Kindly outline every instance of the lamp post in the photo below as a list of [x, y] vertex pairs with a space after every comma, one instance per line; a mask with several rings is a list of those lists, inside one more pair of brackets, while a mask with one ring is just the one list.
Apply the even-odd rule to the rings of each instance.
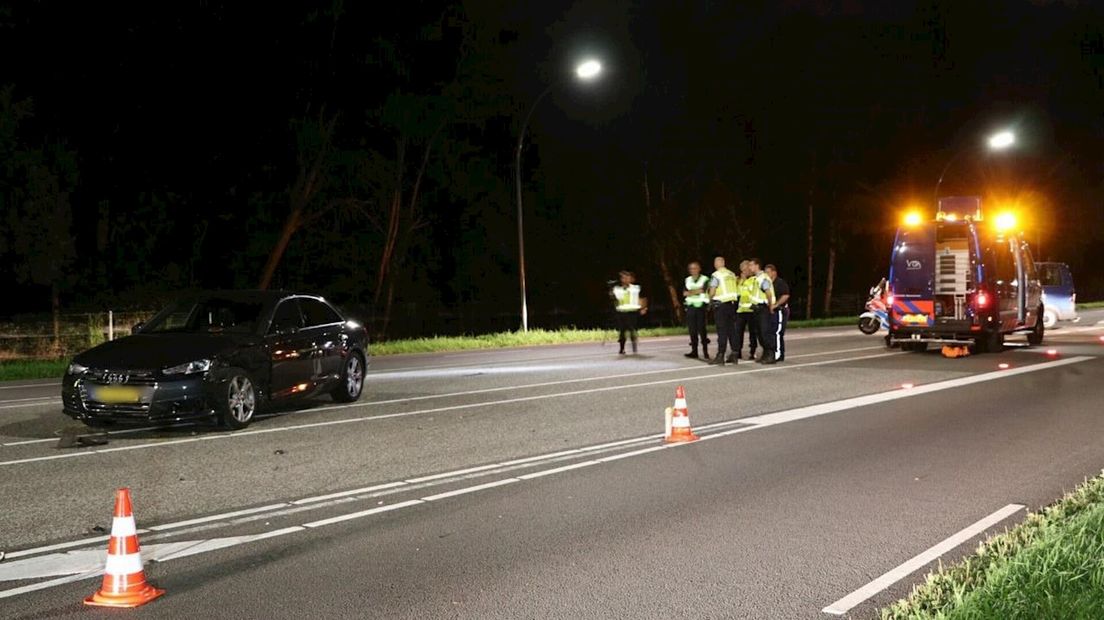
[[[1015, 134], [1011, 131], [1007, 130], [1003, 130], [989, 136], [987, 140], [987, 146], [990, 151], [1000, 151], [1005, 150], [1015, 144]], [[941, 172], [935, 187], [934, 198], [938, 207], [939, 194], [939, 190], [946, 174], [950, 167], [967, 149], [960, 149], [948, 160]]]
[[[536, 98], [525, 117], [519, 133], [515, 154], [515, 175], [517, 214], [521, 313], [522, 331], [528, 332], [528, 319], [523, 224], [523, 206], [521, 172], [521, 158], [524, 140], [529, 122], [535, 110], [541, 101], [557, 87], [563, 81], [554, 81]], [[583, 81], [590, 81], [598, 77], [602, 70], [600, 62], [593, 59], [588, 59], [577, 65], [575, 71], [576, 78]]]

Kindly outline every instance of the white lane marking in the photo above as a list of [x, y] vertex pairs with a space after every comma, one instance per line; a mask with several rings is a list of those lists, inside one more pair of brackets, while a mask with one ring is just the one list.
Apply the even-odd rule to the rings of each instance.
[[[516, 403], [553, 399], [613, 391], [714, 379], [728, 379], [737, 373], [720, 372], [706, 375], [696, 375], [646, 382], [632, 383], [532, 396], [511, 398], [458, 405], [447, 406], [390, 414], [372, 415], [261, 429], [248, 430], [216, 435], [203, 435], [189, 438], [109, 448], [101, 448], [66, 454], [0, 461], [0, 466], [7, 466], [39, 462], [49, 460], [107, 454], [123, 451], [180, 445], [190, 443], [228, 439], [317, 428], [361, 422], [382, 420]], [[742, 373], [774, 372], [901, 355], [897, 352], [844, 358], [782, 366], [759, 367]], [[335, 409], [346, 409], [350, 406], [317, 407], [310, 411], [323, 411]]]
[[161, 531], [179, 528], [197, 524], [267, 511], [285, 507], [287, 503], [279, 503], [265, 506], [239, 510], [223, 514], [197, 518], [154, 526], [147, 528], [151, 531]]
[[[122, 429], [103, 432], [89, 432], [76, 435], [74, 437], [92, 437], [105, 435], [130, 434], [153, 430], [160, 430], [193, 426], [195, 424], [185, 423], [158, 426], [140, 427]], [[60, 435], [55, 437], [24, 440], [0, 444], [0, 447], [8, 447], [51, 442], [57, 442], [61, 437]]]
[[[367, 487], [300, 499], [290, 502], [291, 505], [303, 505], [331, 500], [334, 499], [369, 493], [381, 490], [407, 486], [408, 483], [404, 481], [396, 481]], [[225, 515], [215, 515], [216, 518], [220, 518]]]
[[[305, 528], [314, 528], [417, 505], [437, 500], [505, 485], [581, 468], [601, 463], [605, 463], [667, 449], [695, 445], [699, 442], [663, 444], [581, 463], [565, 467], [558, 467], [528, 475], [503, 479], [491, 482], [462, 488], [428, 497], [341, 515], [308, 523], [298, 526], [241, 538], [247, 542], [264, 537], [301, 531]], [[813, 416], [848, 410], [870, 404], [863, 397], [830, 403], [838, 406], [831, 408], [821, 408], [814, 412], [809, 406], [792, 411], [803, 412], [799, 415], [778, 415], [790, 413], [785, 412], [729, 421], [733, 424], [744, 424], [750, 420], [758, 419], [763, 422], [703, 436], [701, 441], [742, 433], [809, 418]], [[985, 377], [984, 381], [992, 381], [1027, 372], [1034, 372], [1096, 359], [1088, 356], [1034, 365], [1023, 369], [1018, 373], [1003, 371], [987, 373], [977, 377]], [[958, 380], [950, 380], [921, 387], [930, 388], [923, 392], [916, 389], [910, 390], [896, 390], [889, 393], [893, 397], [887, 400], [908, 398], [933, 391], [951, 389], [967, 385]], [[72, 581], [61, 579], [0, 592], [0, 598], [3, 598]], [[35, 550], [27, 550], [16, 553], [29, 554]], [[85, 574], [82, 578], [88, 578], [97, 574]], [[716, 428], [719, 424], [708, 425]]]
[[52, 395], [51, 396], [33, 397], [26, 398], [8, 399], [0, 399], [0, 404], [13, 403], [33, 401], [42, 401], [46, 400], [59, 401], [61, 400], [57, 397]]
[[887, 572], [864, 586], [824, 608], [823, 613], [841, 615], [941, 556], [1026, 507], [1018, 504], [1009, 504], [958, 532], [946, 539]]
[[515, 483], [522, 481], [516, 477], [512, 477], [481, 484], [448, 491], [420, 498], [424, 502], [431, 502], [456, 496]]
[[61, 398], [56, 398], [52, 401], [42, 401], [34, 403], [26, 403], [10, 405], [0, 405], [0, 410], [12, 409], [27, 408], [38, 406], [61, 404]]
[[311, 529], [372, 515], [397, 510], [411, 506], [418, 505], [425, 503], [423, 500], [410, 500], [396, 504], [381, 506], [374, 508], [311, 522], [303, 524], [303, 527]]

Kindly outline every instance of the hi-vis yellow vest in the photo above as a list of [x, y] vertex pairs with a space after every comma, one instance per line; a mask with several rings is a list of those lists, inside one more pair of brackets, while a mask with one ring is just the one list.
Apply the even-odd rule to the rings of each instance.
[[641, 310], [640, 297], [641, 286], [634, 284], [625, 287], [620, 285], [613, 287], [613, 295], [616, 301], [616, 311], [621, 312], [629, 312]]
[[774, 302], [773, 284], [769, 278], [765, 273], [761, 272], [752, 278], [756, 284], [752, 290], [753, 295], [751, 298], [752, 305], [769, 304]]
[[752, 300], [755, 296], [757, 281], [755, 277], [749, 277], [741, 280], [739, 285], [740, 299], [737, 311], [740, 312], [748, 313], [753, 311]]
[[698, 289], [703, 289], [701, 293], [688, 296], [684, 299], [687, 305], [693, 307], [701, 307], [709, 301], [708, 291], [709, 279], [706, 275], [699, 275], [697, 280], [689, 276], [685, 278], [685, 287], [687, 291]]
[[736, 301], [739, 297], [739, 283], [738, 279], [734, 273], [726, 268], [721, 268], [712, 274], [713, 282], [710, 284], [716, 289], [713, 295], [713, 299], [720, 302], [727, 302]]

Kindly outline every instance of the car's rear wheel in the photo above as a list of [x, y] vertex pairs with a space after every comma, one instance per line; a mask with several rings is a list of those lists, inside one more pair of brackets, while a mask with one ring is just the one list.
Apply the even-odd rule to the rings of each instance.
[[1043, 324], [1046, 329], [1051, 329], [1057, 324], [1058, 320], [1058, 315], [1056, 311], [1048, 308], [1044, 310], [1043, 317]]
[[364, 375], [364, 361], [360, 354], [354, 352], [347, 357], [343, 369], [340, 382], [331, 393], [334, 400], [338, 402], [353, 402], [359, 399], [363, 391]]
[[1036, 346], [1042, 344], [1045, 336], [1046, 325], [1045, 314], [1041, 313], [1037, 313], [1036, 318], [1036, 322], [1032, 332], [1029, 333], [1027, 338], [1029, 345]]
[[245, 428], [252, 420], [256, 412], [257, 402], [257, 393], [254, 384], [244, 373], [232, 373], [223, 384], [224, 388], [221, 392], [222, 397], [219, 406], [220, 419], [228, 427], [235, 430]]

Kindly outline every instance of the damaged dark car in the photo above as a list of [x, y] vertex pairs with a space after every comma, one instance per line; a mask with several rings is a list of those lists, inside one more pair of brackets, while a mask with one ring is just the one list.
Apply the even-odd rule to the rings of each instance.
[[245, 428], [262, 407], [276, 402], [325, 394], [344, 404], [360, 399], [369, 362], [366, 328], [349, 319], [320, 296], [272, 291], [233, 291], [202, 294], [172, 303], [146, 323], [137, 325], [132, 335], [97, 346], [74, 357], [61, 384], [64, 413], [93, 427], [116, 423], [165, 424], [189, 420], [216, 420], [233, 429]]

